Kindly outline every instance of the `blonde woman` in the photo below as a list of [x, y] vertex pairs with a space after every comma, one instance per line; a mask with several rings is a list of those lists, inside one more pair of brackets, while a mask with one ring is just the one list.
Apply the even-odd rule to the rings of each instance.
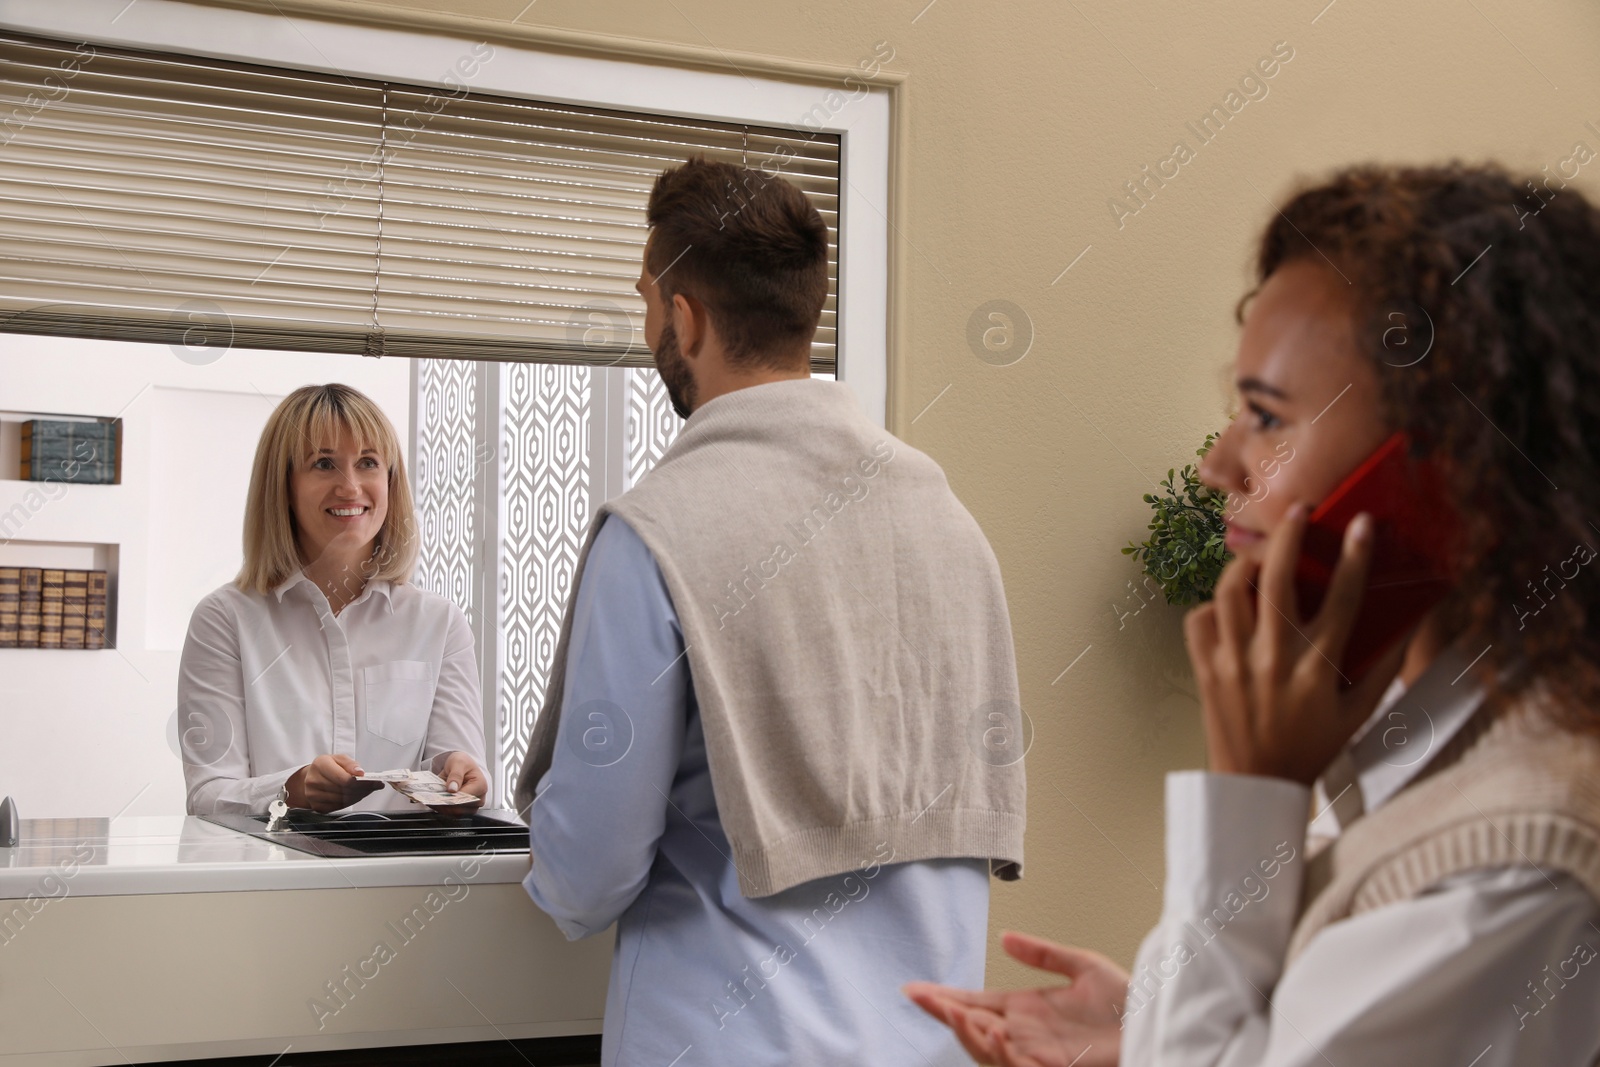
[[413, 507], [399, 442], [390, 422], [370, 398], [342, 384], [301, 387], [283, 400], [268, 420], [255, 454], [244, 527], [244, 565], [236, 580], [201, 600], [193, 615], [180, 665], [179, 724], [190, 814], [265, 812], [275, 799], [321, 812], [415, 807], [396, 792], [356, 778], [365, 769], [430, 768], [456, 788], [485, 798], [489, 786], [480, 765], [484, 742], [473, 635], [462, 612], [450, 601], [407, 583], [417, 555]]

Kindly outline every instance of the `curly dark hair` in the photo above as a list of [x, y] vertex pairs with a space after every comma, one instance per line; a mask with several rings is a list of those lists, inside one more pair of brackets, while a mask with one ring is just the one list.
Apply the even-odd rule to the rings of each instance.
[[1388, 420], [1442, 465], [1463, 524], [1457, 549], [1460, 583], [1441, 611], [1445, 632], [1489, 647], [1481, 665], [1494, 667], [1503, 680], [1489, 679], [1501, 697], [1515, 696], [1537, 681], [1554, 697], [1554, 711], [1566, 728], [1600, 732], [1600, 625], [1600, 573], [1557, 576], [1560, 565], [1600, 546], [1600, 211], [1558, 175], [1519, 180], [1498, 166], [1453, 164], [1428, 167], [1356, 166], [1298, 193], [1270, 223], [1259, 245], [1256, 287], [1287, 262], [1310, 259], [1334, 268], [1351, 285], [1357, 337], [1377, 366]]

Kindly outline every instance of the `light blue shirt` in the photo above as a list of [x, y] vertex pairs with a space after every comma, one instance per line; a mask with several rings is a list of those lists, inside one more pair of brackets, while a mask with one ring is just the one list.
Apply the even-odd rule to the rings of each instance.
[[899, 989], [908, 980], [929, 980], [971, 989], [983, 986], [989, 886], [986, 860], [971, 858], [891, 864], [888, 850], [862, 857], [859, 869], [757, 899], [744, 898], [720, 822], [681, 629], [663, 578], [650, 551], [627, 524], [613, 515], [604, 522], [588, 554], [571, 628], [558, 744], [529, 814], [533, 867], [523, 884], [533, 899], [572, 940], [619, 925], [604, 1019], [602, 1064], [634, 1067], [891, 1064], [942, 1066], [970, 1063], [949, 1031], [907, 1001]]

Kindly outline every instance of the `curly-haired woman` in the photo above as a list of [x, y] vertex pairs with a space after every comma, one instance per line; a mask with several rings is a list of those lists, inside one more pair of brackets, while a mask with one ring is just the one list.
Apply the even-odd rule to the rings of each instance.
[[[907, 993], [955, 1030], [977, 1061], [1027, 1067], [1125, 1065], [1589, 1067], [1600, 1051], [1600, 579], [1593, 567], [1600, 530], [1600, 213], [1574, 189], [1520, 181], [1493, 167], [1356, 168], [1299, 194], [1269, 226], [1258, 252], [1258, 286], [1240, 305], [1243, 329], [1234, 372], [1243, 409], [1205, 458], [1201, 476], [1216, 489], [1251, 499], [1228, 518], [1230, 562], [1211, 601], [1186, 618], [1186, 639], [1200, 689], [1211, 771], [1172, 773], [1167, 783], [1167, 884], [1161, 921], [1144, 942], [1131, 977], [1096, 953], [1008, 933], [1004, 947], [1019, 960], [1072, 978], [1071, 985], [985, 994], [917, 983]], [[1373, 543], [1371, 515], [1351, 522], [1328, 596], [1309, 618], [1295, 602], [1294, 570], [1308, 511], [1397, 430], [1440, 471], [1461, 525], [1438, 542], [1457, 578], [1450, 594], [1360, 682], [1346, 687], [1338, 667], [1357, 616]], [[1287, 441], [1295, 459], [1263, 467]]]

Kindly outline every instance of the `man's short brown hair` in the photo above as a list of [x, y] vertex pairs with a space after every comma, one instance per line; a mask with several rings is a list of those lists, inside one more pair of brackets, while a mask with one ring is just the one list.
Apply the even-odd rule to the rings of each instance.
[[662, 300], [669, 304], [678, 292], [703, 302], [732, 362], [786, 368], [797, 362], [796, 349], [808, 352], [828, 290], [828, 231], [819, 213], [797, 186], [767, 172], [693, 157], [682, 165], [665, 171], [655, 180], [646, 211], [652, 234], [644, 266], [657, 283]]

